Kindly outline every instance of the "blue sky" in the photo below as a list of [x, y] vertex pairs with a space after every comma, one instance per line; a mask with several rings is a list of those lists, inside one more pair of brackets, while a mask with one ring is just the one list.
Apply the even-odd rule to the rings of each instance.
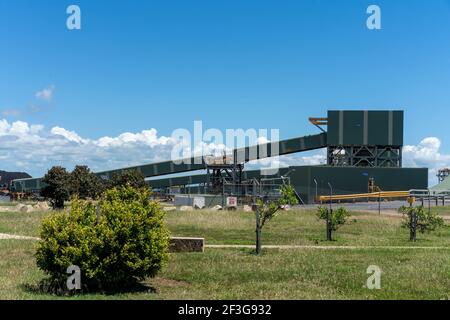
[[[159, 135], [169, 136], [175, 128], [192, 129], [194, 120], [202, 120], [206, 128], [280, 128], [281, 139], [317, 132], [307, 121], [308, 116], [325, 116], [328, 109], [405, 109], [405, 143], [420, 149], [419, 142], [428, 137], [436, 137], [441, 142], [439, 151], [442, 161], [450, 151], [448, 124], [450, 113], [450, 0], [420, 1], [348, 1], [254, 1], [244, 0], [122, 1], [0, 0], [0, 112], [9, 125], [18, 120], [31, 125], [42, 125], [49, 130], [56, 127], [75, 132], [84, 139], [99, 139], [106, 136], [116, 137], [125, 132], [138, 133], [155, 127]], [[71, 4], [79, 5], [82, 12], [82, 30], [70, 31], [66, 28], [66, 7]], [[371, 4], [379, 4], [382, 14], [382, 30], [368, 30], [366, 26], [366, 9]], [[20, 163], [11, 158], [0, 156], [3, 161], [0, 169], [16, 169], [28, 163], [24, 160]], [[35, 174], [43, 174], [46, 164], [29, 169]], [[52, 91], [49, 97], [35, 94], [45, 89]], [[64, 154], [59, 154], [51, 161], [65, 161]]]

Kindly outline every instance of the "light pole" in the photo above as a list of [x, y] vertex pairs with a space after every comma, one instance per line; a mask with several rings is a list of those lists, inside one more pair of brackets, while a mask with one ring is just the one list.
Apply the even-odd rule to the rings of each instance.
[[314, 177], [313, 180], [315, 184], [315, 202], [317, 201], [318, 197], [318, 184], [316, 179]]

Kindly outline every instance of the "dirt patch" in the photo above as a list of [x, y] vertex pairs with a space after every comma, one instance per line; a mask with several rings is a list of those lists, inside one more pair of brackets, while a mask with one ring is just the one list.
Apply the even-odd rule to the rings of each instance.
[[170, 279], [166, 278], [157, 277], [153, 279], [152, 278], [149, 282], [154, 286], [161, 287], [169, 287], [173, 288], [174, 287], [183, 287], [188, 286], [191, 284], [189, 282], [181, 280]]

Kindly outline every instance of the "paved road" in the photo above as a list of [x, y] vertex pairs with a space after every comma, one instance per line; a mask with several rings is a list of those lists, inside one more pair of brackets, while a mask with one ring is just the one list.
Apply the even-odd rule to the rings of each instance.
[[[381, 211], [397, 211], [401, 206], [408, 205], [405, 201], [388, 201], [379, 203], [375, 201], [373, 202], [346, 203], [333, 203], [332, 206], [335, 207], [343, 207], [349, 210], [354, 211], [374, 211], [378, 212], [380, 205]], [[317, 207], [317, 204], [313, 205], [306, 205], [300, 207], [314, 209]], [[434, 200], [430, 202], [430, 207], [435, 207], [436, 203]], [[414, 206], [419, 206], [422, 204], [421, 201], [417, 201]], [[424, 201], [424, 206], [428, 208], [428, 201]], [[442, 200], [438, 201], [438, 206], [442, 206]], [[446, 201], [444, 205], [450, 205], [450, 201]], [[323, 203], [324, 206], [328, 205], [327, 203]]]
[[[309, 249], [332, 250], [338, 249], [349, 250], [355, 250], [362, 249], [360, 250], [371, 249], [387, 249], [398, 250], [407, 249], [405, 250], [414, 249], [412, 250], [419, 249], [444, 250], [450, 250], [450, 247], [442, 246], [329, 246], [307, 245], [263, 245], [262, 248], [265, 249]], [[246, 249], [250, 249], [255, 248], [255, 245], [205, 245], [205, 248], [223, 248]]]

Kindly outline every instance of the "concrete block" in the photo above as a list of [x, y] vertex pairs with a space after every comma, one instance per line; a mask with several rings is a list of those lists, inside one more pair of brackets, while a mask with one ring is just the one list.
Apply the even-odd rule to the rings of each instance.
[[186, 252], [204, 252], [204, 238], [182, 237], [171, 237], [170, 242], [170, 246], [169, 250], [171, 253]]

